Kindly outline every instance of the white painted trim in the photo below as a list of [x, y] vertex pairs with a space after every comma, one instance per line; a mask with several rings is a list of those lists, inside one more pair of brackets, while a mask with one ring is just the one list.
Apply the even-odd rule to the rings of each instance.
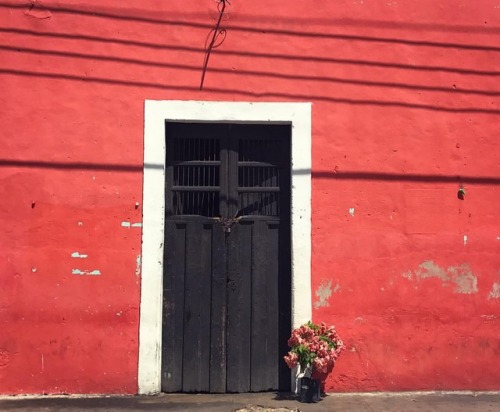
[[310, 320], [312, 315], [311, 294], [311, 103], [262, 103], [228, 102], [172, 101], [147, 101], [145, 102], [144, 173], [141, 294], [139, 340], [138, 391], [141, 395], [161, 392], [162, 302], [164, 221], [165, 165], [165, 121], [245, 123], [289, 123], [292, 127], [292, 166], [291, 227], [292, 249], [292, 326], [296, 327]]

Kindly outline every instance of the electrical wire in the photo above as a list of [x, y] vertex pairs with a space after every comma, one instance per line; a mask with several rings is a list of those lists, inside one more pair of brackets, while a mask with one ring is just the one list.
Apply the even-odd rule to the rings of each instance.
[[[215, 28], [211, 31], [213, 32], [211, 40], [206, 50], [204, 60], [201, 79], [200, 86], [200, 90], [202, 90], [204, 83], [207, 68], [210, 56], [213, 49], [221, 45], [225, 38], [226, 34], [226, 29], [222, 28], [221, 24], [227, 4], [230, 4], [228, 0], [219, 0], [217, 7], [219, 12], [219, 16]], [[224, 36], [221, 41], [217, 42], [220, 36]]]

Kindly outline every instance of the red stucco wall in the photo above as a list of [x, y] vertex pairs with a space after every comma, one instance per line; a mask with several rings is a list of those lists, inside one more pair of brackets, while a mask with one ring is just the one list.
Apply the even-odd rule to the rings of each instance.
[[[145, 99], [276, 101], [313, 101], [313, 158], [312, 275], [314, 320], [335, 324], [348, 346], [327, 383], [327, 390], [342, 391], [447, 389], [500, 389], [500, 373], [495, 361], [500, 354], [499, 153], [500, 8], [495, 0], [424, 1], [232, 1], [222, 22], [227, 31], [225, 41], [211, 56], [203, 92], [198, 90], [206, 40], [218, 14], [214, 0], [157, 2], [103, 1], [16, 1], [0, 1], [0, 225], [0, 393], [136, 393], [137, 370], [141, 232], [141, 218], [143, 142], [143, 107]], [[456, 197], [461, 184], [467, 190], [464, 201]]]

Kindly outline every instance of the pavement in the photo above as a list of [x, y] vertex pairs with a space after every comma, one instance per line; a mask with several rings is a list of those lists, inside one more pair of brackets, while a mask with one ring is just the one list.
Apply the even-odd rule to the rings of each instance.
[[300, 403], [294, 395], [279, 393], [229, 394], [218, 395], [210, 394], [162, 394], [155, 396], [49, 396], [32, 397], [22, 396], [0, 397], [0, 411], [23, 412], [33, 411], [40, 412], [65, 411], [72, 412], [118, 412], [150, 411], [157, 412], [163, 411], [246, 412], [326, 412], [345, 411], [366, 412], [421, 412], [425, 411], [440, 412], [446, 411], [455, 412], [500, 412], [500, 392], [453, 392], [443, 393], [437, 392], [423, 393], [410, 392], [406, 393], [332, 394], [324, 396], [320, 402], [312, 404]]

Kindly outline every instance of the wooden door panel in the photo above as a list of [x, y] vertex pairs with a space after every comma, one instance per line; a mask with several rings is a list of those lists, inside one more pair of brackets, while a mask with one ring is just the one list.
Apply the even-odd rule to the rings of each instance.
[[250, 224], [245, 223], [233, 226], [228, 236], [228, 279], [227, 292], [228, 296], [227, 321], [227, 392], [248, 392], [250, 388], [250, 377], [251, 361], [250, 357], [251, 333], [249, 326], [251, 322], [251, 244], [252, 228]]
[[200, 221], [189, 221], [187, 225], [185, 258], [186, 262], [184, 293], [185, 297], [184, 310], [184, 335], [183, 368], [183, 392], [209, 392], [209, 384], [210, 338], [211, 310], [211, 282], [212, 231], [213, 225], [204, 224]]
[[212, 277], [211, 300], [211, 341], [210, 364], [210, 393], [226, 393], [226, 330], [227, 286], [227, 264], [226, 239], [225, 233], [220, 225], [216, 224], [212, 232]]
[[278, 251], [279, 223], [259, 220], [253, 224], [252, 250], [252, 287], [251, 358], [251, 391], [263, 391], [277, 389], [279, 385], [278, 379], [279, 363], [279, 298], [278, 291], [279, 283], [278, 276], [279, 272]]
[[182, 390], [182, 369], [184, 338], [184, 283], [185, 263], [186, 223], [178, 223], [167, 220], [165, 224], [165, 245], [169, 245], [164, 254], [164, 270], [166, 275], [164, 279], [162, 340], [163, 344], [162, 369], [162, 391], [169, 392], [177, 392]]

